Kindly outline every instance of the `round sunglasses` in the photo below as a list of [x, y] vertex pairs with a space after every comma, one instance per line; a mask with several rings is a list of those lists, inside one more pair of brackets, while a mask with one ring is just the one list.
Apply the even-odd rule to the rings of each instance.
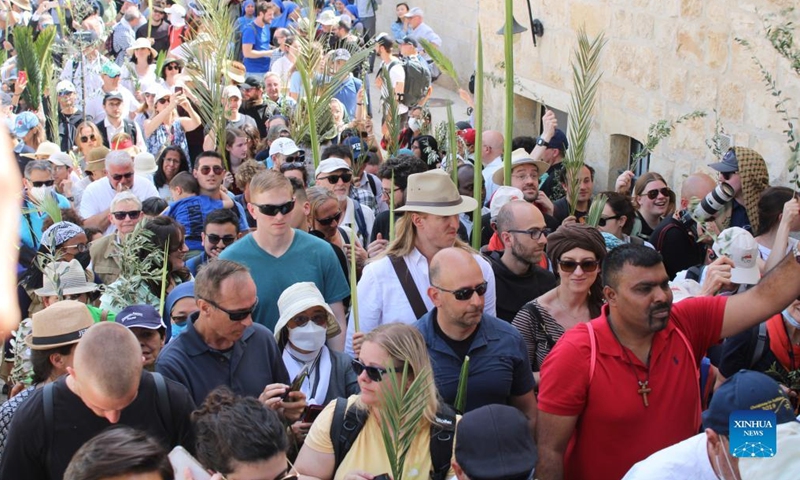
[[660, 193], [662, 196], [669, 197], [671, 192], [671, 191], [668, 187], [664, 187], [660, 189], [654, 189], [649, 191], [642, 194], [641, 195], [646, 197], [651, 200], [655, 200]]

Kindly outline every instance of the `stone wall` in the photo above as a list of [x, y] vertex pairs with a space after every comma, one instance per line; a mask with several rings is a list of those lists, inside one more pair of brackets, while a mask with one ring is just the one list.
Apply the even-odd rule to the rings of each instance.
[[[760, 15], [791, 6], [796, 0], [612, 0], [531, 0], [534, 17], [543, 21], [545, 32], [534, 48], [529, 31], [514, 37], [517, 113], [514, 126], [515, 134], [538, 134], [539, 101], [566, 113], [572, 84], [570, 59], [578, 28], [584, 24], [590, 37], [604, 30], [607, 40], [601, 61], [602, 78], [598, 94], [595, 126], [589, 144], [587, 162], [597, 168], [597, 188], [613, 185], [618, 167], [626, 165], [629, 137], [645, 143], [649, 126], [662, 119], [672, 119], [695, 110], [705, 110], [709, 116], [678, 126], [674, 133], [657, 147], [651, 159], [651, 170], [659, 171], [677, 187], [684, 176], [715, 160], [705, 141], [714, 135], [716, 118], [736, 145], [754, 148], [766, 158], [772, 182], [783, 183], [788, 179], [786, 163], [789, 152], [783, 132], [786, 126], [774, 107], [775, 100], [764, 86], [760, 72], [750, 57], [754, 53], [772, 74], [789, 102], [790, 112], [800, 112], [800, 78], [765, 39]], [[444, 39], [443, 49], [465, 79], [473, 70], [477, 32], [476, 18], [480, 18], [483, 35], [486, 73], [502, 77], [503, 39], [494, 33], [504, 24], [503, 0], [483, 1], [417, 0], [411, 3], [426, 10], [426, 20]], [[503, 85], [486, 81], [485, 127], [502, 130], [504, 97]], [[514, 16], [524, 26], [529, 27], [526, 0], [514, 0]], [[394, 5], [385, 3], [379, 16], [379, 27], [388, 28]], [[753, 53], [736, 43], [735, 37], [746, 38], [753, 47]]]

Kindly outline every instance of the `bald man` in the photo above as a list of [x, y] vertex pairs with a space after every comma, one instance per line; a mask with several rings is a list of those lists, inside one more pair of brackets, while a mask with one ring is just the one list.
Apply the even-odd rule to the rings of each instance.
[[482, 172], [486, 193], [485, 204], [488, 205], [494, 192], [500, 186], [493, 182], [492, 177], [495, 171], [503, 167], [504, 137], [499, 131], [489, 130], [482, 133], [482, 149], [480, 153], [480, 158], [484, 168]]
[[697, 228], [696, 222], [691, 218], [690, 207], [701, 200], [716, 187], [716, 182], [709, 175], [702, 173], [694, 173], [685, 179], [681, 188], [680, 208], [674, 216], [666, 218], [653, 230], [650, 240], [658, 251], [662, 254], [663, 262], [669, 277], [673, 279], [678, 272], [705, 262], [707, 246], [698, 241]]
[[111, 425], [118, 424], [129, 426], [148, 433], [171, 449], [175, 445], [193, 446], [194, 442], [189, 417], [195, 406], [187, 391], [182, 385], [142, 370], [143, 359], [139, 342], [131, 331], [117, 323], [101, 322], [88, 329], [75, 349], [73, 367], [67, 367], [68, 374], [36, 391], [20, 407], [11, 423], [6, 447], [0, 465], [0, 479], [61, 479], [73, 455], [81, 445]]
[[514, 200], [503, 206], [498, 214], [496, 221], [497, 232], [504, 247], [503, 252], [491, 251], [488, 256], [495, 274], [497, 299], [497, 317], [510, 323], [524, 304], [556, 287], [555, 275], [540, 266], [547, 242], [547, 231], [544, 215], [536, 206], [523, 200]]
[[435, 308], [421, 318], [415, 325], [423, 334], [433, 365], [437, 389], [447, 404], [453, 405], [456, 398], [460, 371], [466, 355], [470, 357], [467, 397], [464, 412], [491, 404], [507, 404], [517, 408], [526, 415], [532, 430], [535, 425], [537, 406], [534, 394], [534, 381], [523, 340], [517, 330], [506, 322], [484, 313], [484, 295], [488, 287], [480, 267], [469, 250], [455, 247], [441, 250], [433, 257], [429, 268], [430, 286], [426, 291]]

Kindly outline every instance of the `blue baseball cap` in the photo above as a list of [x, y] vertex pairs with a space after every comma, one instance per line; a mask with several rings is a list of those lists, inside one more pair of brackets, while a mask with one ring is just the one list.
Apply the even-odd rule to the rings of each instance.
[[343, 141], [343, 145], [350, 147], [352, 154], [352, 158], [354, 162], [360, 158], [368, 152], [368, 148], [366, 144], [357, 136], [351, 136]]
[[127, 328], [142, 328], [152, 330], [166, 329], [166, 326], [157, 310], [153, 306], [145, 304], [138, 304], [129, 306], [120, 311], [116, 316], [115, 321], [121, 324]]
[[726, 381], [715, 391], [708, 408], [702, 415], [703, 428], [709, 428], [722, 435], [729, 435], [729, 417], [734, 411], [743, 410], [763, 410], [775, 412], [778, 425], [796, 420], [789, 398], [777, 382], [763, 373], [747, 370], [740, 370]]
[[556, 129], [553, 136], [549, 142], [550, 148], [555, 148], [560, 150], [564, 152], [568, 150], [569, 146], [567, 138], [564, 132], [560, 129]]
[[32, 129], [41, 124], [38, 118], [33, 112], [25, 111], [16, 116], [13, 132], [16, 137], [22, 139]]

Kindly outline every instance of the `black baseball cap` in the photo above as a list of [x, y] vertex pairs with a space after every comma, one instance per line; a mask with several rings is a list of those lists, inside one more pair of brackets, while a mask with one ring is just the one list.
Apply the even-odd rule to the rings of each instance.
[[245, 80], [245, 82], [239, 84], [239, 88], [247, 90], [254, 88], [258, 88], [263, 89], [263, 82], [258, 78], [254, 76], [248, 76]]

